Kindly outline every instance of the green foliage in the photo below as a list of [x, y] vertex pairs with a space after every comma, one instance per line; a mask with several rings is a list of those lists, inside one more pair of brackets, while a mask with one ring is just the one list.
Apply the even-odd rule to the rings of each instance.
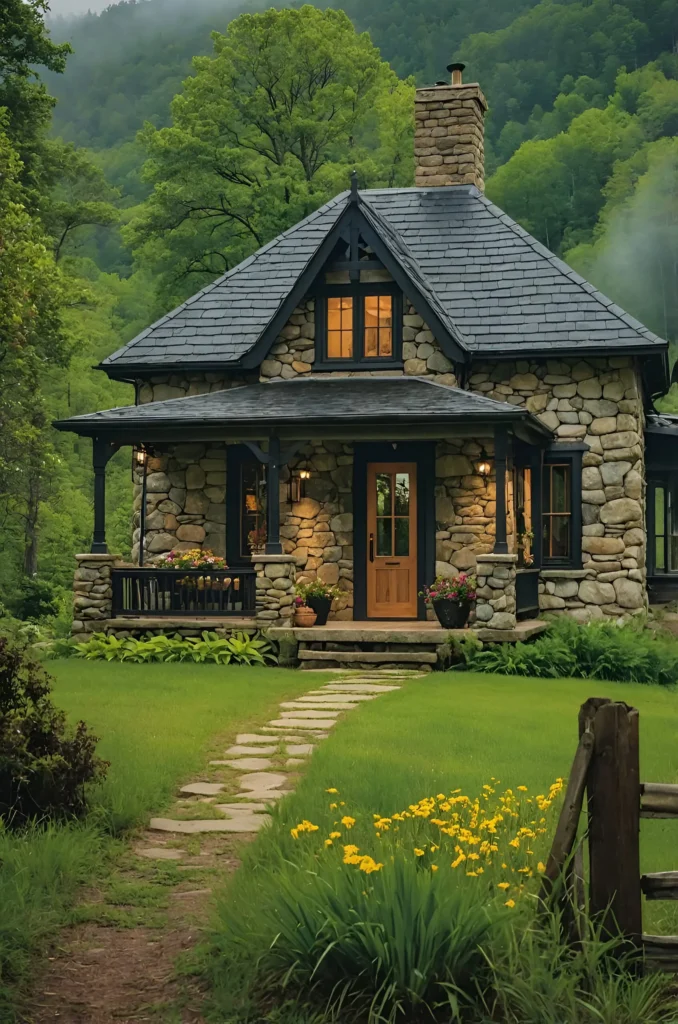
[[340, 871], [333, 860], [302, 867], [287, 862], [274, 871], [258, 872], [238, 879], [219, 903], [219, 926], [212, 938], [214, 955], [211, 967], [217, 992], [226, 990], [226, 980], [237, 968], [254, 970], [248, 982], [260, 999], [288, 997], [324, 1009], [331, 1019], [363, 1019], [373, 1024], [424, 1018], [458, 1020], [460, 1007], [469, 1002], [475, 987], [487, 979], [487, 967], [480, 945], [499, 924], [500, 915], [486, 889], [480, 900], [477, 891], [461, 884], [453, 872], [435, 874], [418, 868], [412, 859], [397, 857], [388, 869], [366, 876], [358, 870]]
[[141, 134], [150, 155], [144, 173], [155, 189], [125, 233], [140, 258], [157, 266], [172, 293], [178, 277], [191, 275], [190, 291], [233, 266], [285, 228], [291, 226], [349, 184], [350, 169], [356, 167], [363, 185], [411, 183], [413, 121], [412, 82], [400, 82], [365, 35], [358, 36], [344, 12], [306, 7], [239, 16], [224, 35], [214, 33], [215, 56], [194, 58], [195, 75], [184, 82], [184, 91], [172, 101], [172, 126], [158, 130], [148, 123]]
[[305, 602], [308, 597], [315, 598], [326, 598], [333, 599], [341, 594], [339, 588], [325, 583], [319, 579], [308, 581], [300, 582], [295, 585], [295, 593], [301, 597]]
[[20, 602], [16, 610], [20, 619], [27, 619], [38, 620], [57, 615], [60, 607], [60, 593], [51, 582], [37, 577], [25, 578], [22, 582]]
[[466, 667], [472, 671], [547, 678], [585, 678], [623, 682], [675, 686], [678, 682], [678, 644], [657, 637], [642, 624], [630, 623], [623, 625], [595, 621], [583, 627], [566, 616], [560, 616], [552, 621], [546, 633], [529, 643], [501, 644], [484, 647], [468, 643], [461, 647]]
[[80, 816], [86, 811], [86, 786], [104, 780], [107, 764], [95, 755], [97, 738], [88, 733], [85, 723], [79, 721], [73, 731], [67, 727], [65, 714], [54, 706], [50, 698], [51, 680], [39, 663], [25, 653], [19, 645], [10, 643], [6, 637], [0, 637], [0, 817], [8, 828], [17, 829], [33, 819], [55, 819]]
[[94, 633], [89, 640], [70, 644], [70, 652], [65, 643], [58, 644], [53, 651], [53, 657], [64, 657], [67, 653], [89, 660], [97, 660], [129, 662], [138, 664], [156, 662], [181, 662], [254, 665], [278, 662], [273, 644], [260, 633], [253, 636], [243, 632], [235, 632], [232, 636], [224, 638], [213, 632], [203, 631], [200, 638], [162, 635], [148, 635], [145, 639], [123, 638]]

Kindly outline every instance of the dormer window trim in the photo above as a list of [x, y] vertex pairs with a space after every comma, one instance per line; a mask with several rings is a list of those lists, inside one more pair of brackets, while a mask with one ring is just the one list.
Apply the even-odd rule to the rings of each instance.
[[[402, 329], [403, 307], [402, 292], [394, 282], [352, 282], [345, 284], [325, 284], [317, 286], [315, 294], [316, 357], [313, 370], [358, 370], [403, 369], [402, 348]], [[369, 297], [392, 296], [392, 353], [388, 356], [370, 356], [365, 354], [365, 324], [364, 319], [365, 299]], [[328, 327], [328, 298], [348, 297], [352, 299], [352, 356], [330, 358], [329, 354]]]

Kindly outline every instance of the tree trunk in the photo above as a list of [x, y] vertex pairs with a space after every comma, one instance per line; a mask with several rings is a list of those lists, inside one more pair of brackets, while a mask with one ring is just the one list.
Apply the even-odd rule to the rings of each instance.
[[38, 565], [38, 520], [40, 497], [40, 471], [32, 469], [29, 476], [27, 504], [27, 510], [25, 522], [23, 571], [25, 576], [32, 577], [37, 573]]

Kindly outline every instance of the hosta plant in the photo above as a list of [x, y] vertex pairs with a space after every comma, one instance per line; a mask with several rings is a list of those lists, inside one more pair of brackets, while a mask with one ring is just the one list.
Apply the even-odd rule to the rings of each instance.
[[273, 644], [260, 633], [252, 636], [244, 632], [237, 632], [228, 637], [221, 637], [214, 632], [203, 631], [200, 638], [162, 635], [149, 635], [140, 639], [93, 634], [87, 641], [73, 644], [71, 649], [74, 656], [87, 659], [139, 663], [164, 662], [182, 662], [250, 665], [255, 664], [277, 663], [277, 658]]

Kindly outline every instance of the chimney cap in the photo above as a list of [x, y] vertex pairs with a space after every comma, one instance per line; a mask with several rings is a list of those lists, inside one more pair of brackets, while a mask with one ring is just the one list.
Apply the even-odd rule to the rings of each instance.
[[454, 62], [447, 65], [447, 71], [451, 73], [451, 72], [455, 71], [464, 72], [466, 65], [462, 62]]

